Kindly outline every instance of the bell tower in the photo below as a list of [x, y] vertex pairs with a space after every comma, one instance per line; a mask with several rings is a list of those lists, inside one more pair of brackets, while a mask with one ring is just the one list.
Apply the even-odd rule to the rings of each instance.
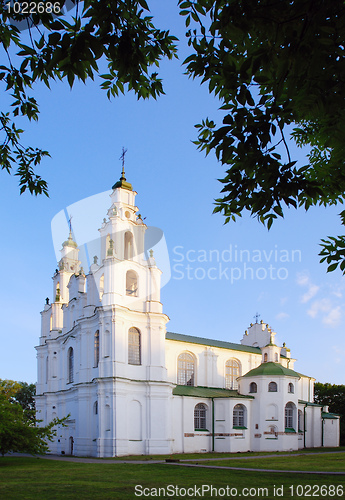
[[61, 439], [55, 442], [53, 451], [66, 450], [72, 436], [75, 453], [79, 455], [116, 456], [135, 454], [169, 454], [171, 450], [171, 428], [170, 421], [173, 383], [168, 382], [165, 355], [166, 324], [170, 319], [164, 314], [160, 298], [161, 271], [156, 264], [152, 248], [145, 244], [146, 226], [138, 212], [135, 202], [136, 193], [125, 177], [124, 151], [121, 177], [112, 187], [109, 206], [99, 230], [100, 244], [86, 277], [79, 261], [79, 250], [73, 237], [71, 225], [69, 235], [62, 247], [60, 260], [54, 276], [53, 301], [47, 300], [42, 316], [42, 331], [38, 353], [38, 386], [37, 407], [43, 416], [56, 409], [71, 416]]
[[137, 194], [125, 177], [124, 167], [120, 179], [113, 185], [110, 197], [111, 205], [100, 229], [101, 249], [100, 263], [91, 265], [95, 282], [98, 289], [102, 306], [109, 306], [113, 304], [117, 304], [136, 311], [162, 313], [162, 305], [160, 301], [160, 283], [161, 271], [157, 268], [152, 249], [145, 248], [145, 234], [147, 227], [138, 213], [138, 208], [135, 204], [135, 198]]
[[[169, 414], [171, 394], [171, 384], [167, 382], [167, 374], [165, 358], [165, 342], [166, 324], [169, 319], [164, 313], [160, 298], [160, 287], [161, 273], [156, 264], [152, 248], [145, 248], [145, 235], [147, 227], [138, 213], [138, 208], [135, 203], [136, 193], [126, 179], [123, 163], [121, 178], [113, 185], [110, 197], [111, 203], [99, 232], [101, 241], [101, 251], [99, 263], [96, 258], [91, 267], [89, 277], [93, 282], [99, 304], [97, 308], [99, 316], [99, 346], [98, 385], [100, 393], [98, 400], [101, 409], [105, 400], [113, 401], [108, 407], [120, 409], [112, 416], [117, 422], [111, 440], [100, 439], [99, 445], [102, 449], [99, 454], [109, 456], [136, 453], [164, 453], [170, 450], [168, 422], [162, 422], [158, 415], [163, 411]], [[146, 415], [148, 428], [139, 432], [140, 422], [134, 422], [131, 430], [128, 426], [128, 421], [140, 414]], [[100, 434], [107, 434], [106, 429], [101, 430], [105, 420], [100, 418]], [[113, 381], [112, 386], [108, 388], [109, 380]]]

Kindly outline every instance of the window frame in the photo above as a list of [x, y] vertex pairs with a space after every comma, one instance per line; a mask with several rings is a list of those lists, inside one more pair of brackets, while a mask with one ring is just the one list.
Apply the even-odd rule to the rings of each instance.
[[290, 394], [294, 394], [295, 390], [294, 392], [294, 384], [290, 382], [288, 385], [288, 393]]
[[[138, 297], [138, 293], [139, 283], [138, 276], [137, 272], [132, 269], [130, 269], [126, 271], [126, 278], [125, 276], [126, 281], [125, 286], [126, 292], [126, 296], [134, 297]], [[131, 280], [133, 281], [132, 285], [135, 284], [136, 288], [134, 289], [128, 288], [131, 286], [129, 282]]]
[[67, 362], [68, 371], [67, 375], [68, 375], [67, 379], [69, 384], [74, 382], [74, 351], [73, 347], [70, 346], [68, 350], [68, 364]]
[[[131, 327], [128, 331], [128, 364], [135, 366], [139, 366], [142, 365], [141, 344], [141, 333], [139, 329], [135, 327]], [[134, 340], [136, 337], [137, 341]]]
[[239, 360], [235, 358], [229, 358], [225, 363], [225, 388], [229, 390], [238, 390], [238, 385], [237, 378], [241, 376], [241, 364]]
[[297, 415], [298, 419], [298, 423], [297, 428], [298, 426], [298, 432], [304, 432], [304, 418], [303, 411], [299, 409], [298, 410]]
[[124, 260], [133, 260], [134, 250], [133, 246], [134, 242], [133, 234], [132, 232], [127, 230], [124, 235]]
[[295, 432], [295, 425], [294, 427], [295, 421], [295, 407], [293, 403], [292, 402], [288, 402], [285, 406], [284, 411], [284, 420], [285, 432]]
[[100, 278], [99, 283], [99, 299], [101, 302], [104, 294], [104, 293], [104, 272]]
[[[196, 364], [195, 356], [191, 353], [187, 351], [183, 351], [178, 355], [177, 360], [177, 384], [180, 385], [191, 386], [195, 386], [195, 382]], [[183, 359], [183, 357], [187, 358], [188, 355], [189, 359]]]
[[100, 335], [99, 330], [97, 330], [94, 335], [94, 368], [96, 368], [99, 366], [100, 354]]
[[247, 429], [246, 415], [247, 411], [245, 405], [239, 403], [234, 406], [232, 415], [233, 417], [233, 428], [236, 429]]
[[270, 383], [269, 381], [268, 388], [268, 392], [278, 392], [278, 386], [276, 382], [275, 381], [271, 381]]
[[49, 378], [49, 356], [47, 355], [46, 357], [45, 372], [46, 377], [44, 378], [46, 378], [45, 383], [48, 384]]
[[204, 403], [199, 403], [195, 405], [194, 410], [194, 430], [197, 431], [207, 431], [207, 405]]

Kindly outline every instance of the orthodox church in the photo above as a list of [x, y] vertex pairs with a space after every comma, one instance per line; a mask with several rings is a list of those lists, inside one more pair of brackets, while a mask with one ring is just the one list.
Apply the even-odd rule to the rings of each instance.
[[41, 314], [42, 320], [41, 334], [37, 348], [38, 376], [36, 403], [37, 415], [44, 425], [54, 418], [68, 415], [67, 426], [59, 429], [51, 448], [51, 453], [101, 457], [125, 456], [132, 454], [163, 454], [197, 452], [281, 451], [324, 446], [339, 446], [339, 417], [313, 402], [314, 379], [296, 372], [289, 348], [275, 345], [275, 334], [265, 322], [251, 324], [239, 344], [168, 332], [165, 327], [169, 319], [160, 303], [160, 283], [161, 273], [156, 264], [152, 249], [147, 256], [144, 245], [146, 227], [135, 205], [135, 192], [122, 171], [121, 179], [113, 186], [109, 211], [100, 228], [101, 258], [95, 260], [86, 276], [78, 258], [79, 249], [71, 231], [67, 240], [62, 244], [61, 259], [53, 277], [53, 302], [48, 300]]

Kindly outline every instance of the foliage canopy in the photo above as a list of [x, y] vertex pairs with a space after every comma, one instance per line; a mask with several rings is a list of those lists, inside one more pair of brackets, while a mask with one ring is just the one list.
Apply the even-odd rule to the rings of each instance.
[[41, 427], [37, 425], [42, 421], [36, 420], [34, 403], [35, 385], [22, 382], [16, 382], [9, 380], [0, 380], [0, 454], [4, 454], [10, 452], [21, 452], [33, 454], [38, 454], [45, 453], [49, 450], [48, 441], [51, 441], [56, 434], [56, 428], [60, 425], [64, 425], [66, 418], [60, 419], [54, 418], [47, 426]]
[[345, 446], [345, 385], [338, 385], [327, 383], [315, 383], [314, 388], [314, 392], [315, 402], [320, 404], [329, 406], [329, 411], [340, 415], [340, 444]]
[[[152, 22], [152, 17], [147, 16], [148, 7], [145, 0], [86, 0], [81, 4], [76, 0], [69, 0], [76, 8], [74, 17], [68, 16], [63, 10], [66, 0], [58, 0], [61, 10], [58, 14], [44, 12], [31, 14], [13, 13], [4, 2], [0, 5], [0, 37], [2, 50], [7, 62], [0, 66], [0, 80], [13, 99], [10, 111], [3, 110], [0, 114], [0, 130], [2, 134], [2, 142], [0, 146], [0, 167], [10, 173], [17, 166], [16, 174], [20, 180], [20, 193], [27, 189], [34, 194], [48, 194], [47, 183], [35, 172], [35, 168], [49, 152], [36, 148], [23, 146], [21, 142], [22, 130], [17, 127], [15, 120], [17, 116], [24, 116], [31, 120], [38, 120], [39, 108], [36, 99], [30, 94], [35, 83], [42, 82], [48, 87], [53, 80], [66, 80], [71, 88], [76, 78], [84, 82], [99, 73], [98, 61], [102, 58], [107, 62], [108, 73], [100, 75], [103, 81], [101, 87], [106, 90], [109, 98], [127, 90], [133, 90], [139, 98], [156, 97], [163, 93], [162, 83], [153, 67], [157, 67], [162, 57], [172, 58], [176, 53], [175, 38], [166, 31], [157, 30]], [[18, 27], [18, 22], [20, 27], [26, 26], [27, 30], [23, 32]]]
[[[343, 111], [345, 100], [345, 9], [343, 0], [283, 0], [273, 3], [267, 0], [179, 0], [180, 13], [185, 17], [190, 54], [185, 61], [187, 74], [208, 84], [210, 93], [218, 96], [225, 117], [220, 127], [207, 118], [198, 125], [197, 147], [208, 154], [213, 151], [226, 168], [221, 197], [216, 200], [215, 211], [223, 214], [227, 223], [247, 211], [268, 227], [290, 207], [328, 206], [343, 203], [345, 190], [345, 119]], [[23, 146], [21, 140], [23, 130], [16, 126], [16, 117], [23, 116], [36, 121], [39, 115], [38, 103], [31, 94], [36, 83], [42, 82], [48, 87], [53, 80], [67, 80], [71, 88], [76, 78], [84, 82], [98, 74], [109, 98], [131, 89], [140, 98], [156, 97], [163, 93], [162, 83], [153, 67], [157, 67], [162, 57], [176, 57], [176, 38], [154, 26], [146, 0], [67, 0], [76, 8], [71, 17], [63, 11], [66, 0], [57, 0], [61, 7], [61, 13], [14, 14], [4, 2], [0, 7], [0, 40], [6, 62], [0, 66], [0, 80], [13, 99], [11, 110], [0, 111], [0, 129], [2, 136], [0, 151], [0, 167], [10, 173], [16, 167], [21, 193], [28, 189], [33, 194], [48, 193], [46, 182], [35, 172], [35, 168], [49, 152], [41, 149]], [[321, 261], [328, 262], [328, 272], [339, 267], [345, 274], [345, 235], [322, 240]], [[308, 152], [305, 162], [297, 162], [292, 153], [289, 138], [299, 147], [305, 147]], [[100, 59], [107, 61], [108, 73], [99, 75]], [[25, 33], [18, 28], [17, 23], [27, 23]], [[344, 210], [340, 215], [344, 223]]]
[[[222, 212], [226, 223], [247, 211], [269, 227], [278, 216], [283, 217], [286, 207], [303, 207], [307, 210], [317, 204], [327, 206], [343, 202], [345, 190], [344, 150], [345, 146], [345, 119], [343, 111], [345, 102], [345, 8], [343, 0], [303, 0], [272, 2], [268, 0], [179, 0], [181, 13], [186, 20], [188, 42], [193, 51], [185, 61], [187, 72], [192, 78], [199, 77], [208, 84], [209, 91], [219, 97], [224, 116], [222, 125], [218, 127], [210, 118], [196, 126], [200, 132], [196, 145], [207, 154], [213, 151], [226, 168], [226, 175], [221, 180], [223, 197], [216, 200], [215, 212]], [[341, 260], [340, 268], [345, 272], [345, 237], [324, 240], [321, 255], [330, 265], [328, 271], [335, 269]], [[307, 146], [309, 152], [305, 164], [300, 164], [292, 157], [287, 137], [289, 133], [297, 147]]]

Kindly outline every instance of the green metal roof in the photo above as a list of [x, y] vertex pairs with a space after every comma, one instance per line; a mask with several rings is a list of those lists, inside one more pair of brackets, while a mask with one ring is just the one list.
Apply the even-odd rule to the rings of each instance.
[[198, 387], [182, 385], [177, 385], [173, 390], [173, 395], [184, 396], [198, 397], [211, 398], [238, 398], [255, 399], [251, 396], [244, 396], [239, 394], [236, 390], [232, 390], [217, 388], [206, 387], [198, 386]]
[[325, 412], [321, 412], [321, 417], [324, 419], [339, 419], [341, 415], [332, 413]]
[[121, 188], [126, 189], [131, 191], [133, 190], [132, 187], [131, 183], [127, 182], [126, 178], [125, 177], [124, 166], [122, 169], [122, 174], [119, 181], [116, 182], [112, 187], [112, 189]]
[[115, 183], [112, 187], [112, 189], [121, 188], [126, 189], [132, 191], [132, 184], [127, 182], [128, 181], [124, 180], [121, 179]]
[[320, 407], [325, 406], [317, 403], [310, 402], [303, 400], [298, 400], [298, 403], [301, 404], [306, 404], [308, 406], [315, 406]]
[[283, 367], [280, 363], [268, 362], [267, 363], [263, 363], [256, 368], [253, 369], [246, 373], [243, 377], [263, 376], [261, 375], [270, 376], [288, 376], [293, 377], [300, 378], [300, 375], [296, 372], [290, 369]]
[[204, 338], [187, 335], [170, 332], [166, 332], [166, 339], [176, 341], [186, 342], [191, 343], [205, 345], [209, 346], [222, 348], [253, 353], [261, 355], [261, 350], [259, 347], [247, 346], [241, 344], [237, 344], [223, 341], [216, 340]]
[[313, 380], [317, 380], [315, 378], [302, 374], [298, 372], [297, 372], [300, 377], [308, 378]]

